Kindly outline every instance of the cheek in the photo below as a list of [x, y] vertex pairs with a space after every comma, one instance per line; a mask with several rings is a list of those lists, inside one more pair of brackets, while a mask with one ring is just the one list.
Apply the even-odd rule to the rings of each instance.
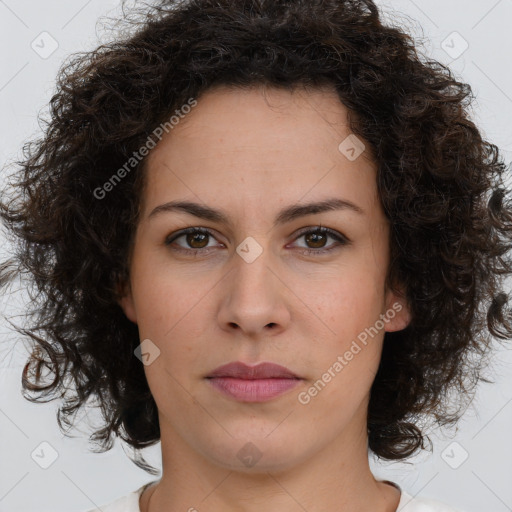
[[[315, 350], [310, 359], [311, 376], [314, 383], [320, 380], [319, 386], [323, 397], [319, 402], [329, 406], [342, 403], [355, 405], [362, 400], [370, 388], [378, 368], [381, 355], [384, 329], [375, 328], [381, 314], [384, 301], [383, 286], [383, 279], [362, 265], [360, 272], [356, 272], [353, 266], [351, 272], [344, 272], [342, 277], [332, 278], [326, 291], [317, 302], [320, 318], [324, 319], [324, 325], [314, 322], [320, 329], [315, 332]], [[310, 292], [311, 300], [315, 300], [315, 294]]]
[[140, 339], [150, 339], [160, 350], [159, 365], [151, 365], [146, 367], [148, 382], [156, 372], [161, 373], [164, 368], [175, 377], [197, 366], [197, 361], [205, 360], [204, 339], [212, 339], [205, 331], [211, 324], [212, 313], [208, 304], [208, 291], [211, 287], [205, 280], [195, 282], [183, 276], [176, 278], [176, 272], [169, 272], [164, 268], [149, 264], [140, 267], [134, 266], [132, 276], [134, 284], [133, 291], [137, 313], [137, 321]]
[[359, 280], [356, 284], [352, 280], [348, 280], [333, 290], [330, 296], [325, 297], [325, 307], [330, 309], [329, 335], [320, 334], [316, 337], [315, 348], [309, 359], [311, 388], [305, 390], [307, 394], [312, 393], [312, 402], [319, 417], [327, 410], [332, 411], [332, 424], [340, 424], [346, 421], [367, 397], [380, 363], [384, 330], [375, 327], [381, 313], [382, 298], [370, 281]]
[[355, 337], [362, 331], [375, 324], [381, 313], [385, 298], [383, 290], [384, 285], [382, 277], [376, 274], [364, 266], [360, 272], [353, 268], [344, 272], [342, 275], [334, 276], [326, 281], [327, 286], [322, 294], [310, 294], [311, 300], [316, 302], [316, 309], [324, 319], [331, 330], [329, 333], [344, 344], [350, 337]]
[[152, 255], [140, 252], [131, 269], [132, 288], [140, 336], [164, 340], [171, 336], [176, 329], [180, 328], [183, 322], [193, 323], [186, 317], [193, 313], [194, 304], [198, 302], [201, 292], [192, 284], [176, 276], [176, 272], [169, 272], [168, 265], [164, 265]]

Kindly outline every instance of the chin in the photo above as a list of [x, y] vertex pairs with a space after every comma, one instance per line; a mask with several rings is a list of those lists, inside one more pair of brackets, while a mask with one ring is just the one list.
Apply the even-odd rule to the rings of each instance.
[[308, 450], [303, 443], [294, 441], [294, 436], [288, 435], [283, 431], [280, 435], [268, 434], [257, 436], [246, 435], [238, 437], [226, 437], [221, 441], [212, 446], [212, 438], [208, 439], [209, 445], [201, 451], [215, 464], [229, 470], [251, 474], [285, 471], [292, 468], [308, 458]]

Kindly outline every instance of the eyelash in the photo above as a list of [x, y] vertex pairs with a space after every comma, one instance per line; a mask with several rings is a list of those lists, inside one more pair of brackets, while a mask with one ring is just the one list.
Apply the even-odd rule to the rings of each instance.
[[[347, 245], [351, 242], [345, 237], [339, 233], [329, 228], [323, 227], [320, 225], [313, 228], [306, 228], [300, 232], [294, 240], [295, 241], [304, 236], [310, 234], [327, 234], [338, 242], [333, 248], [327, 249], [314, 249], [300, 248], [300, 252], [306, 255], [321, 255], [326, 254], [339, 247]], [[193, 227], [187, 228], [169, 236], [165, 241], [165, 245], [169, 246], [178, 239], [187, 234], [194, 233], [208, 235], [215, 238], [214, 233], [210, 230], [206, 228]], [[197, 255], [200, 253], [209, 253], [208, 249], [191, 249], [175, 248], [172, 249], [183, 253]]]

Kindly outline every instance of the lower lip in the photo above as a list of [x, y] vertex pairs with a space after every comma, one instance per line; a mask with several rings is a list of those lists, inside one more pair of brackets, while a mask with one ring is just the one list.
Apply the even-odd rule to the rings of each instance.
[[217, 377], [208, 379], [212, 386], [223, 393], [240, 401], [247, 402], [261, 402], [269, 400], [281, 395], [294, 387], [299, 383], [301, 379], [275, 378], [249, 380], [229, 377]]

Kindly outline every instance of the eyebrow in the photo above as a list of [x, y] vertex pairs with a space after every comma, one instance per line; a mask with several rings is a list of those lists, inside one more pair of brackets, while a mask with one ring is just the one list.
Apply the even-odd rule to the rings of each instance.
[[[365, 214], [364, 210], [355, 204], [347, 200], [336, 198], [329, 198], [318, 202], [313, 202], [305, 204], [297, 204], [289, 206], [281, 210], [277, 215], [274, 222], [274, 226], [282, 225], [304, 216], [330, 211], [343, 210], [349, 210], [357, 213], [361, 215]], [[148, 216], [149, 219], [165, 212], [184, 212], [199, 218], [228, 225], [230, 224], [230, 218], [224, 211], [215, 209], [198, 203], [187, 201], [171, 201], [154, 208]]]

